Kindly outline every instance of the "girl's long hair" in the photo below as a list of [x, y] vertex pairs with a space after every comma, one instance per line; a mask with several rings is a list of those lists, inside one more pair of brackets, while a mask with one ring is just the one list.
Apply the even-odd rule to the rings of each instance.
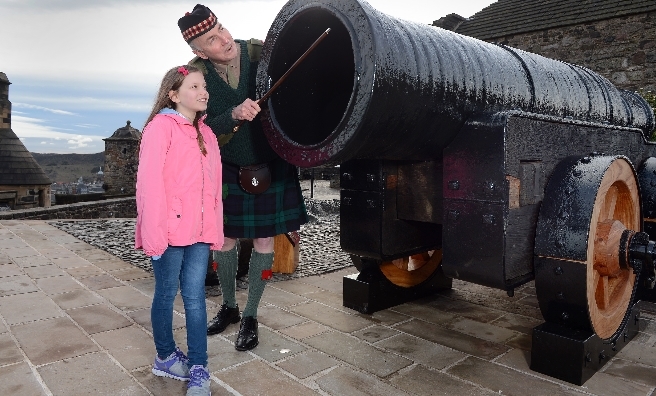
[[[194, 66], [184, 65], [174, 67], [167, 71], [162, 81], [154, 102], [153, 108], [145, 124], [148, 125], [152, 120], [162, 109], [167, 108], [175, 109], [175, 103], [170, 99], [169, 94], [170, 91], [178, 91], [183, 82], [185, 77], [185, 75], [177, 70], [182, 67], [186, 69], [189, 73], [198, 72], [202, 72]], [[197, 132], [197, 140], [201, 151], [203, 155], [207, 155], [205, 143], [199, 128], [199, 121], [204, 112], [197, 112], [193, 121], [193, 125]]]

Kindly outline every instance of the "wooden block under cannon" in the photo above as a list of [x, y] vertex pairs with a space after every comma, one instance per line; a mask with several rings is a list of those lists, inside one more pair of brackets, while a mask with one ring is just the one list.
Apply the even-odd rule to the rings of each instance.
[[582, 385], [616, 355], [642, 330], [646, 327], [646, 322], [641, 318], [638, 303], [629, 310], [629, 320], [621, 335], [616, 341], [609, 343], [601, 339], [592, 331], [579, 330], [549, 322], [544, 323], [533, 328], [530, 369], [577, 385]]
[[272, 268], [272, 271], [278, 273], [293, 273], [297, 268], [299, 261], [299, 254], [300, 242], [293, 243], [285, 234], [281, 234], [274, 237], [274, 260]]

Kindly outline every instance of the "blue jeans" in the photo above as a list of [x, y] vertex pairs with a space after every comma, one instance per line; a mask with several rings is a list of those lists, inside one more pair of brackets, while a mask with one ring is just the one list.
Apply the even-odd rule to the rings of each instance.
[[173, 336], [172, 326], [174, 301], [179, 287], [182, 295], [186, 319], [187, 343], [189, 366], [196, 365], [207, 366], [207, 336], [206, 332], [207, 318], [205, 298], [205, 279], [209, 254], [209, 244], [203, 243], [197, 243], [192, 245], [179, 247], [169, 246], [158, 260], [151, 260], [155, 277], [155, 291], [151, 311], [151, 319], [153, 330], [153, 334], [157, 355], [161, 358], [165, 358], [175, 351], [176, 345]]

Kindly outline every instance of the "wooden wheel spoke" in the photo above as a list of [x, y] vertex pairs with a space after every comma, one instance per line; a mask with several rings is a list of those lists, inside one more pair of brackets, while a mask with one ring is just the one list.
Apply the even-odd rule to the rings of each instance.
[[597, 306], [602, 310], [607, 309], [610, 305], [610, 300], [611, 292], [609, 282], [609, 276], [600, 276], [597, 284], [596, 297]]
[[603, 205], [603, 209], [600, 215], [600, 222], [608, 219], [614, 219], [615, 211], [617, 203], [619, 192], [617, 186], [611, 186], [608, 191], [605, 197]]

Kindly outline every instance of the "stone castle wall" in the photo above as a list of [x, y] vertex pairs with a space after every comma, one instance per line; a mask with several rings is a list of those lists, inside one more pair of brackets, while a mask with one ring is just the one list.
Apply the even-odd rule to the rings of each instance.
[[35, 208], [29, 209], [0, 212], [0, 221], [5, 220], [20, 219], [24, 220], [28, 219], [39, 220], [68, 219], [91, 219], [114, 218], [136, 218], [136, 197], [128, 197], [126, 198], [117, 198], [98, 201]]
[[488, 40], [542, 55], [546, 57], [560, 60], [586, 67], [606, 77], [619, 88], [635, 91], [642, 88], [656, 92], [656, 11], [635, 15], [608, 19], [579, 25], [548, 29], [549, 30], [499, 37]]

